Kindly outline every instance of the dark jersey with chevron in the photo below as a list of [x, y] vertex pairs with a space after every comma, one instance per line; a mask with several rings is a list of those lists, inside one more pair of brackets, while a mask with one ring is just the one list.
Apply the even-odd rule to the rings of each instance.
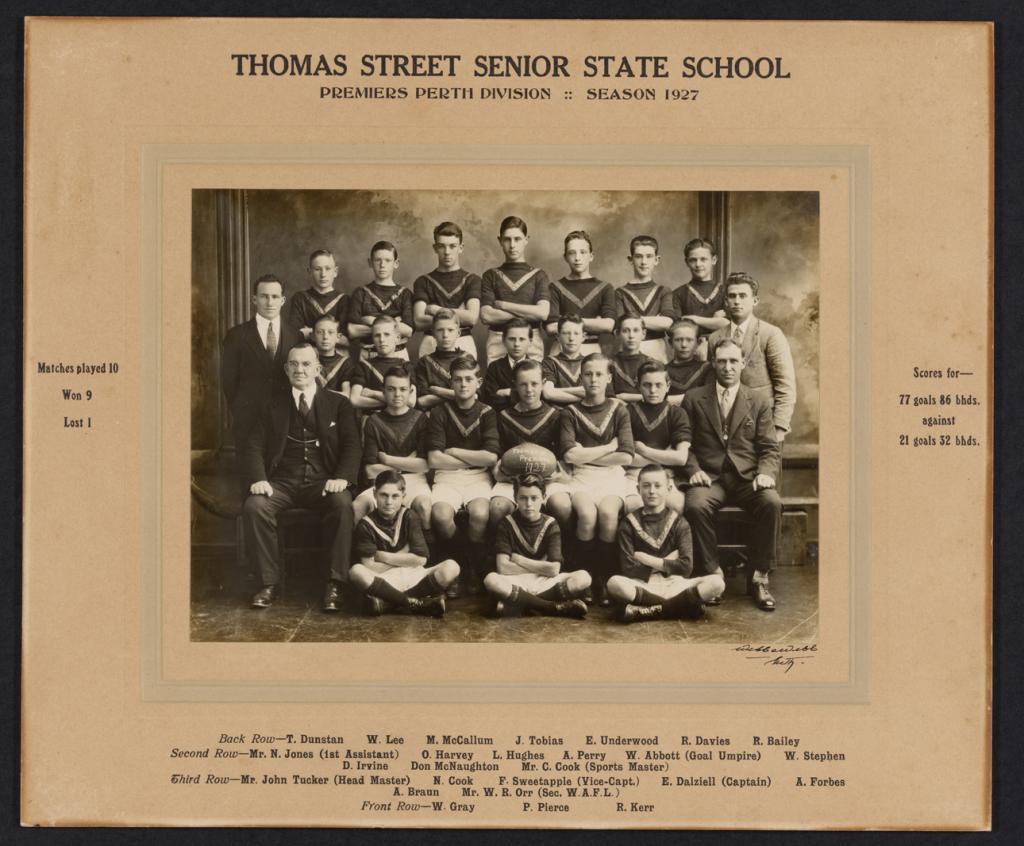
[[624, 402], [610, 396], [603, 403], [590, 407], [581, 402], [565, 407], [561, 412], [560, 456], [575, 445], [586, 447], [603, 446], [609, 444], [613, 438], [618, 438], [618, 451], [633, 455], [635, 449], [628, 411]]
[[[725, 311], [725, 287], [723, 283], [712, 280], [705, 282], [691, 280], [675, 290], [672, 296], [674, 312], [679, 316], [693, 315], [706, 318], [714, 317], [716, 312]], [[698, 326], [699, 335], [709, 335], [713, 330]]]
[[312, 329], [319, 318], [325, 315], [330, 315], [338, 321], [340, 334], [347, 334], [349, 300], [344, 293], [333, 290], [322, 293], [311, 287], [289, 297], [288, 320], [298, 330], [305, 328]]
[[418, 409], [411, 408], [398, 417], [390, 414], [385, 409], [378, 413], [366, 417], [363, 432], [363, 464], [379, 463], [378, 453], [383, 452], [389, 455], [404, 457], [414, 454], [425, 459], [427, 454], [426, 446], [427, 416]]
[[537, 409], [530, 411], [521, 411], [514, 405], [497, 413], [497, 425], [500, 443], [501, 455], [513, 447], [525, 443], [535, 444], [550, 450], [554, 455], [559, 455], [561, 426], [559, 410], [542, 403]]
[[495, 553], [518, 554], [535, 560], [562, 561], [560, 530], [557, 523], [551, 516], [542, 514], [536, 522], [527, 522], [517, 510], [506, 516], [499, 524], [496, 531]]
[[643, 283], [627, 283], [615, 289], [616, 317], [626, 314], [633, 316], [668, 316], [674, 319], [678, 316], [674, 311], [671, 291], [651, 280]]
[[316, 378], [317, 385], [321, 388], [338, 392], [342, 390], [343, 383], [347, 381], [351, 384], [354, 380], [356, 372], [361, 369], [358, 361], [349, 356], [342, 356], [337, 355], [330, 357], [319, 357], [322, 372]]
[[427, 396], [431, 387], [451, 388], [451, 381], [450, 368], [455, 359], [465, 356], [465, 352], [460, 349], [449, 351], [437, 350], [433, 353], [419, 358], [416, 364], [415, 373], [415, 382], [418, 396]]
[[[564, 277], [550, 284], [550, 311], [547, 323], [556, 322], [561, 315], [577, 315], [587, 319], [615, 317], [615, 298], [614, 289], [611, 284], [596, 278], [572, 280]], [[586, 342], [597, 342], [598, 335], [584, 333]]]
[[609, 366], [612, 380], [607, 393], [610, 397], [623, 393], [640, 393], [639, 385], [638, 370], [645, 362], [654, 360], [642, 353], [628, 354], [624, 352], [619, 352], [610, 359]]
[[688, 428], [686, 424], [686, 415], [680, 407], [664, 402], [657, 404], [650, 404], [643, 401], [629, 405], [630, 420], [634, 441], [642, 442], [651, 448], [663, 450], [674, 448], [685, 439]]
[[427, 449], [443, 451], [447, 448], [456, 447], [469, 450], [483, 450], [499, 455], [499, 443], [495, 412], [489, 407], [478, 401], [467, 410], [460, 409], [455, 402], [447, 401], [441, 405], [437, 406], [430, 412], [426, 439]]
[[392, 520], [386, 520], [376, 508], [360, 520], [354, 532], [353, 551], [358, 559], [374, 557], [377, 552], [387, 552], [391, 553], [405, 551], [425, 557], [430, 556], [418, 515], [403, 506]]
[[480, 299], [482, 282], [479, 276], [460, 268], [452, 271], [435, 270], [417, 277], [413, 285], [413, 301], [450, 309], [464, 308], [469, 299]]
[[655, 570], [635, 561], [635, 552], [640, 551], [663, 559], [665, 566], [664, 572], [669, 575], [691, 576], [692, 570], [692, 539], [690, 527], [685, 519], [666, 507], [659, 513], [651, 514], [642, 508], [628, 514], [619, 524], [618, 538], [620, 569], [625, 576], [646, 582]]
[[412, 293], [408, 288], [398, 285], [382, 286], [375, 280], [355, 290], [350, 299], [348, 322], [361, 323], [363, 317], [386, 315], [399, 319], [407, 325], [412, 326], [413, 322], [412, 305]]
[[[489, 269], [483, 273], [481, 291], [481, 304], [491, 306], [497, 301], [505, 301], [523, 305], [534, 305], [542, 301], [550, 301], [549, 280], [545, 272], [524, 262], [506, 262], [499, 267]], [[493, 323], [491, 330], [500, 330], [501, 326]]]
[[688, 390], [714, 381], [715, 377], [713, 368], [710, 362], [700, 360], [695, 357], [688, 361], [680, 361], [673, 359], [666, 366], [670, 382], [669, 395], [685, 394]]
[[396, 357], [378, 357], [371, 359], [365, 359], [359, 362], [359, 366], [354, 369], [352, 379], [353, 385], [358, 384], [370, 389], [383, 392], [384, 387], [383, 382], [388, 370], [394, 367], [399, 367], [409, 372], [409, 362], [404, 359]]
[[542, 363], [543, 382], [552, 382], [555, 388], [581, 387], [582, 383], [581, 377], [583, 356], [570, 359], [560, 353], [559, 355], [546, 357]]

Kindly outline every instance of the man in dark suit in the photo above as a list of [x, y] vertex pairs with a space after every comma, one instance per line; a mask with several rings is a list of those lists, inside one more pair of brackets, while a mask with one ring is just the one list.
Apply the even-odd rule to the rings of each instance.
[[737, 342], [726, 338], [710, 351], [717, 381], [686, 392], [682, 407], [687, 417], [685, 438], [691, 445], [684, 471], [690, 485], [685, 495], [684, 514], [692, 529], [697, 559], [707, 574], [720, 573], [715, 516], [723, 505], [730, 502], [742, 507], [751, 515], [753, 526], [750, 548], [752, 577], [748, 584], [748, 592], [761, 610], [774, 611], [775, 601], [768, 589], [768, 574], [774, 568], [781, 511], [781, 500], [775, 488], [780, 452], [770, 399], [740, 383], [740, 378], [744, 365], [743, 351]]
[[263, 406], [275, 392], [285, 390], [288, 384], [284, 367], [285, 359], [289, 349], [302, 340], [296, 329], [280, 318], [284, 299], [282, 284], [275, 276], [267, 275], [259, 278], [255, 284], [252, 300], [257, 314], [251, 319], [230, 329], [223, 340], [221, 362], [221, 385], [231, 411], [238, 475], [244, 477], [240, 458], [249, 434], [258, 419]]
[[277, 597], [281, 567], [277, 559], [277, 514], [290, 507], [305, 507], [322, 513], [324, 542], [329, 549], [323, 610], [338, 611], [340, 584], [347, 580], [350, 563], [353, 523], [351, 488], [356, 483], [361, 453], [360, 437], [354, 411], [347, 397], [318, 388], [316, 381], [320, 366], [316, 349], [304, 341], [288, 350], [285, 366], [291, 390], [272, 397], [250, 434], [241, 458], [249, 495], [242, 509], [246, 547], [262, 577], [263, 587], [252, 599], [252, 608], [268, 608]]

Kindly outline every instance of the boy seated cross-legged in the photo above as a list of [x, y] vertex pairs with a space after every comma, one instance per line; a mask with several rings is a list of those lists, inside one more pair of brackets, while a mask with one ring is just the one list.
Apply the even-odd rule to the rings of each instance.
[[[434, 471], [431, 518], [435, 541], [449, 555], [450, 548], [456, 545], [456, 515], [462, 508], [466, 509], [468, 520], [465, 552], [457, 558], [465, 565], [462, 578], [469, 593], [478, 593], [486, 556], [485, 536], [488, 525], [490, 497], [493, 482], [490, 470], [498, 460], [499, 442], [494, 411], [476, 399], [480, 381], [475, 357], [463, 355], [452, 361], [450, 375], [454, 398], [433, 409], [430, 414], [427, 437], [428, 463]], [[458, 581], [449, 587], [448, 597], [455, 598], [459, 595]]]
[[405, 481], [401, 473], [391, 469], [384, 469], [375, 477], [373, 492], [375, 508], [360, 520], [355, 531], [353, 549], [360, 562], [352, 565], [349, 574], [349, 584], [366, 596], [367, 612], [377, 616], [387, 611], [441, 617], [445, 611], [444, 591], [459, 575], [459, 566], [454, 560], [446, 560], [428, 568], [428, 551], [418, 514], [402, 505], [406, 496]]
[[620, 620], [626, 623], [659, 619], [698, 619], [704, 616], [704, 604], [715, 604], [725, 589], [724, 579], [720, 573], [693, 578], [692, 541], [690, 529], [685, 519], [667, 506], [667, 495], [673, 487], [669, 473], [659, 465], [649, 464], [639, 472], [639, 489], [643, 507], [627, 515], [618, 530], [618, 546], [621, 575], [613, 575], [607, 582], [607, 593], [620, 607]]
[[559, 527], [556, 520], [540, 511], [545, 495], [545, 482], [540, 476], [528, 475], [515, 479], [516, 510], [505, 517], [498, 527], [495, 541], [496, 571], [487, 575], [483, 584], [496, 601], [495, 616], [511, 616], [525, 611], [551, 616], [582, 618], [587, 614], [587, 605], [579, 598], [587, 591], [592, 580], [584, 569], [568, 573], [560, 572], [562, 558]]

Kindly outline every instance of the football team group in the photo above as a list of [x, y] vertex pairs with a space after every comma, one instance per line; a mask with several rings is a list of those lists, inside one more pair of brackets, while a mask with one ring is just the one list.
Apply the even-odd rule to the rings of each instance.
[[[308, 259], [312, 286], [285, 300], [281, 279], [264, 274], [253, 285], [254, 318], [229, 330], [222, 346], [221, 379], [230, 408], [242, 494], [245, 553], [263, 582], [250, 604], [257, 609], [270, 607], [279, 596], [278, 516], [295, 507], [319, 513], [325, 555], [323, 609], [442, 616], [448, 599], [487, 591], [496, 616], [531, 614], [583, 618], [591, 605], [610, 608], [618, 620], [698, 619], [724, 598], [715, 515], [724, 504], [740, 506], [750, 517], [747, 592], [758, 609], [776, 609], [768, 578], [775, 565], [782, 505], [777, 489], [781, 449], [795, 405], [795, 376], [789, 345], [781, 330], [755, 316], [759, 284], [745, 272], [718, 279], [715, 244], [697, 237], [682, 248], [692, 279], [674, 290], [655, 281], [660, 249], [655, 238], [640, 234], [629, 243], [630, 280], [616, 287], [591, 275], [594, 247], [586, 231], [572, 231], [563, 239], [567, 274], [556, 282], [525, 260], [530, 236], [524, 220], [507, 216], [498, 231], [504, 262], [478, 276], [462, 268], [463, 232], [449, 221], [432, 232], [437, 268], [416, 278], [412, 290], [395, 282], [399, 251], [392, 242], [375, 242], [369, 254], [373, 280], [347, 296], [335, 288], [339, 267], [332, 252], [317, 249]], [[481, 363], [472, 329], [480, 322], [488, 329]], [[416, 333], [423, 333], [414, 366], [406, 347]]]

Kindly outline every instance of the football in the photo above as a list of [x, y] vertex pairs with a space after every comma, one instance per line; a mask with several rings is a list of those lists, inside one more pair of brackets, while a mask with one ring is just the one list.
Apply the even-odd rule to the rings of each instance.
[[547, 479], [555, 472], [557, 465], [556, 457], [551, 451], [539, 445], [528, 443], [523, 443], [510, 449], [502, 456], [500, 464], [502, 472], [511, 477], [535, 474]]

